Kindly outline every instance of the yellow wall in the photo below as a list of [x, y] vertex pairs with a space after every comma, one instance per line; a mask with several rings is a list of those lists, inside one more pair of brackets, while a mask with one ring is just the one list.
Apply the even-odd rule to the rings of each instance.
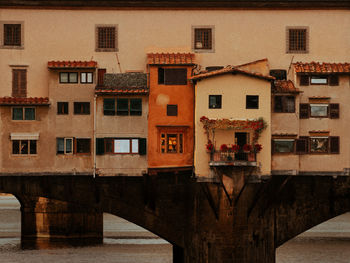
[[[228, 74], [198, 81], [195, 87], [196, 96], [195, 117], [195, 155], [194, 160], [196, 176], [208, 176], [209, 172], [209, 153], [206, 152], [205, 146], [207, 142], [207, 138], [200, 119], [203, 115], [211, 119], [219, 119], [224, 118], [241, 120], [252, 119], [263, 117], [267, 124], [267, 128], [262, 133], [258, 141], [263, 147], [262, 151], [257, 154], [258, 165], [261, 166], [261, 174], [269, 174], [271, 163], [271, 120], [270, 116], [271, 100], [270, 82], [263, 80], [238, 74], [238, 75]], [[222, 143], [233, 143], [234, 134], [234, 130], [225, 131], [219, 129], [215, 136], [217, 150]], [[209, 109], [208, 105], [209, 95], [219, 95], [222, 95], [222, 109]], [[259, 95], [259, 109], [246, 109], [246, 95]]]

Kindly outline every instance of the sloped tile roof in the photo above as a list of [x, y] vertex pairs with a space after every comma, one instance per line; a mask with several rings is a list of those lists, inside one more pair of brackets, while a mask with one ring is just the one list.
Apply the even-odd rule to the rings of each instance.
[[321, 73], [325, 74], [336, 73], [350, 73], [350, 63], [329, 63], [309, 62], [311, 63], [295, 62], [297, 63], [293, 63], [294, 68], [296, 73]]
[[49, 61], [48, 64], [48, 68], [53, 69], [67, 69], [84, 68], [96, 68], [97, 66], [97, 62], [95, 61]]
[[123, 88], [117, 88], [103, 87], [99, 87], [95, 89], [95, 93], [99, 95], [147, 95], [149, 92], [150, 91], [146, 88], [129, 87]]
[[49, 98], [47, 97], [31, 97], [27, 98], [9, 97], [1, 97], [0, 100], [0, 105], [5, 105], [3, 106], [12, 105], [33, 105], [38, 106], [43, 105], [41, 106], [46, 106], [50, 105]]
[[231, 66], [230, 66], [225, 67], [225, 68], [213, 71], [201, 73], [193, 76], [189, 79], [194, 80], [198, 80], [215, 76], [231, 73], [237, 73], [247, 75], [249, 76], [267, 80], [272, 80], [276, 79], [272, 76], [268, 75], [264, 75], [260, 73], [256, 72], [253, 72], [241, 69]]
[[147, 56], [147, 64], [152, 65], [191, 65], [195, 64], [195, 55], [192, 53], [148, 53]]
[[272, 93], [300, 93], [301, 91], [297, 88], [295, 87], [293, 82], [290, 80], [276, 80], [273, 85], [272, 88]]

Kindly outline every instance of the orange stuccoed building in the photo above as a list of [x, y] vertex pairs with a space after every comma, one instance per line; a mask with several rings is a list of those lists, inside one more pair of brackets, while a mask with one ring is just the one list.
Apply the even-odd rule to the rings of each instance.
[[175, 171], [192, 170], [193, 162], [193, 153], [194, 143], [193, 136], [194, 132], [193, 125], [194, 107], [193, 109], [194, 97], [194, 90], [192, 85], [189, 81], [194, 64], [194, 54], [188, 53], [151, 53], [147, 55], [147, 62], [149, 73], [149, 85], [150, 89], [149, 96], [148, 139], [148, 160], [149, 174]]

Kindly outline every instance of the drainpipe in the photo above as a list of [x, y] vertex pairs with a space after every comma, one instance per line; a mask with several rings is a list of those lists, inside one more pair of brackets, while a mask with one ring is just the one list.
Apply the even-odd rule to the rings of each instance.
[[97, 95], [95, 93], [94, 98], [94, 115], [93, 126], [94, 124], [93, 133], [93, 144], [95, 147], [93, 147], [93, 161], [94, 165], [93, 170], [93, 178], [97, 177], [96, 176], [96, 114], [97, 109], [96, 104], [96, 99]]

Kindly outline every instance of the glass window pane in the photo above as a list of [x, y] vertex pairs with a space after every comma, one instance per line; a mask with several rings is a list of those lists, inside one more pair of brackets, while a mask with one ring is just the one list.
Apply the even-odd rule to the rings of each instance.
[[20, 153], [23, 154], [28, 154], [28, 147], [29, 149], [28, 145], [29, 147], [28, 142], [28, 140], [21, 140], [21, 146]]
[[114, 115], [115, 113], [115, 99], [105, 98], [104, 101], [104, 115]]
[[66, 151], [64, 152], [68, 153], [72, 153], [72, 151], [73, 139], [71, 138], [66, 138]]
[[284, 153], [293, 152], [294, 148], [294, 140], [274, 140], [274, 152], [277, 153]]
[[57, 138], [57, 154], [64, 154], [64, 138]]
[[294, 96], [287, 96], [285, 99], [285, 104], [286, 110], [285, 108], [286, 112], [292, 113], [290, 112], [295, 112], [295, 100]]
[[37, 141], [35, 140], [30, 140], [30, 154], [36, 154], [37, 152]]
[[183, 134], [179, 134], [179, 153], [183, 153]]
[[90, 153], [90, 139], [77, 139], [76, 142], [77, 149], [77, 153]]
[[117, 153], [130, 153], [130, 140], [128, 139], [120, 139], [118, 140], [114, 140], [114, 152]]
[[93, 75], [90, 71], [90, 73], [87, 73], [87, 83], [93, 83]]
[[177, 134], [167, 134], [167, 152], [170, 153], [176, 153], [177, 151], [177, 143], [178, 145], [177, 138]]
[[13, 108], [13, 115], [12, 119], [15, 120], [23, 120], [23, 108]]
[[128, 99], [117, 99], [117, 115], [128, 115]]
[[12, 153], [15, 154], [19, 154], [20, 152], [20, 141], [18, 140], [13, 140], [12, 143]]
[[25, 108], [25, 120], [35, 120], [35, 108]]
[[139, 140], [137, 139], [132, 139], [132, 153], [138, 153], [139, 151], [139, 146], [138, 148], [139, 144]]
[[311, 111], [311, 116], [316, 117], [324, 117], [328, 116], [328, 105], [320, 105], [322, 104], [318, 105], [312, 104], [310, 105]]
[[140, 115], [138, 116], [142, 115], [142, 99], [130, 99], [130, 115]]
[[310, 151], [313, 152], [323, 153], [328, 152], [328, 137], [311, 137], [310, 140]]
[[78, 81], [78, 73], [69, 73], [69, 82], [72, 83], [77, 83]]
[[105, 152], [108, 153], [113, 153], [113, 140], [111, 139], [106, 139], [105, 142]]
[[325, 76], [311, 76], [311, 84], [327, 84], [327, 77]]
[[60, 83], [68, 83], [68, 73], [67, 73], [63, 72], [65, 73], [60, 73]]
[[81, 73], [81, 77], [80, 82], [82, 83], [86, 83], [87, 79], [86, 78], [87, 73]]

